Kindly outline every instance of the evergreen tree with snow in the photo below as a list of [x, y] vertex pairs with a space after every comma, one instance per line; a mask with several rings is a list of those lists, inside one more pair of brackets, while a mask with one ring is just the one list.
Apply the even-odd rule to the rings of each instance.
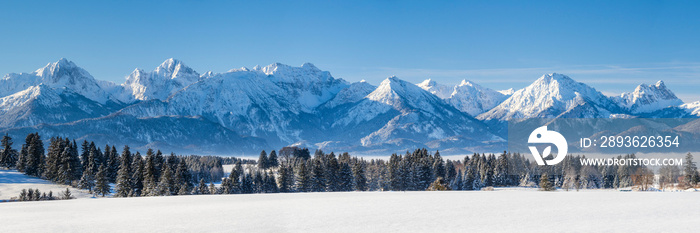
[[476, 177], [476, 172], [474, 168], [470, 167], [469, 166], [465, 172], [465, 176], [463, 181], [462, 188], [464, 190], [475, 190], [476, 187], [475, 184], [477, 178]]
[[199, 193], [200, 194], [210, 194], [209, 190], [203, 178], [201, 178], [197, 189]]
[[158, 183], [158, 179], [156, 178], [155, 157], [153, 153], [153, 150], [149, 149], [146, 156], [144, 160], [143, 179], [143, 189], [142, 196], [153, 196], [157, 195], [156, 188]]
[[111, 192], [111, 188], [108, 181], [107, 174], [107, 169], [105, 165], [103, 163], [98, 169], [96, 176], [95, 191], [94, 191], [96, 195], [100, 195], [104, 197], [106, 195], [110, 194]]
[[29, 135], [27, 139], [28, 143], [26, 153], [27, 151], [27, 158], [25, 168], [25, 172], [27, 175], [39, 177], [43, 174], [45, 157], [44, 152], [44, 148], [43, 143], [38, 133], [34, 133]]
[[90, 171], [89, 170], [85, 170], [79, 182], [78, 188], [88, 190], [91, 194], [93, 189], [93, 188], [95, 185], [94, 177]]
[[113, 145], [110, 150], [110, 155], [107, 166], [107, 176], [109, 181], [113, 183], [114, 182], [116, 182], [116, 180], [118, 173], [119, 168], [121, 161], [121, 159], [117, 150], [115, 146]]
[[456, 182], [454, 181], [462, 182], [461, 179], [457, 179], [458, 173], [455, 167], [454, 166], [454, 162], [450, 160], [447, 160], [445, 166], [446, 173], [445, 176], [446, 181], [451, 182]]
[[329, 191], [339, 191], [339, 187], [338, 186], [339, 182], [338, 175], [340, 169], [338, 161], [333, 152], [329, 153], [331, 154], [328, 154], [327, 164], [324, 170], [324, 175], [326, 182], [326, 190]]
[[255, 186], [253, 181], [254, 179], [250, 173], [246, 173], [242, 175], [241, 182], [241, 193], [246, 194], [254, 193], [255, 191]]
[[463, 190], [463, 184], [461, 172], [456, 175], [458, 176], [454, 178], [451, 183], [449, 183], [453, 190]]
[[257, 161], [257, 165], [259, 169], [267, 169], [268, 167], [267, 154], [265, 150], [262, 150], [259, 157]]
[[213, 183], [210, 183], [209, 188], [209, 193], [212, 194], [219, 194], [218, 190], [217, 189]]
[[0, 167], [11, 168], [15, 167], [18, 158], [18, 154], [17, 150], [13, 149], [12, 146], [13, 145], [12, 138], [7, 135], [9, 134], [5, 134], [2, 138], [0, 146], [1, 151], [0, 152]]
[[279, 191], [282, 192], [292, 192], [292, 183], [290, 182], [292, 179], [292, 169], [291, 167], [286, 165], [281, 165], [279, 171], [278, 178], [277, 182], [279, 186]]
[[404, 189], [403, 185], [401, 181], [402, 180], [402, 176], [400, 167], [401, 159], [401, 158], [395, 153], [390, 156], [388, 164], [389, 185], [391, 189], [392, 190], [396, 191], [400, 191], [404, 190]]
[[144, 165], [142, 157], [137, 151], [132, 160], [131, 169], [132, 167], [132, 172], [131, 176], [132, 186], [131, 184], [132, 191], [131, 196], [141, 196], [143, 192], [144, 186], [144, 177], [143, 175]]
[[[432, 177], [441, 177], [445, 178], [447, 174], [446, 169], [445, 160], [444, 162], [438, 150], [436, 152], [433, 157], [433, 160], [432, 169], [434, 173]], [[448, 182], [451, 180], [447, 180]]]
[[25, 145], [22, 145], [15, 167], [16, 167], [18, 171], [22, 172], [26, 172], [26, 167], [28, 158], [27, 145], [28, 144], [23, 144]]
[[543, 173], [541, 176], [539, 184], [540, 188], [540, 190], [545, 191], [554, 191], [555, 189], [554, 185], [552, 183], [548, 174], [547, 173]]
[[354, 190], [361, 191], [365, 191], [367, 187], [367, 180], [366, 176], [365, 171], [364, 161], [356, 161], [353, 165], [352, 169], [354, 184]]
[[130, 170], [131, 162], [131, 155], [128, 146], [125, 146], [120, 160], [120, 167], [117, 175], [116, 182], [115, 197], [129, 197], [132, 193], [132, 185], [133, 183], [131, 179], [131, 168]]
[[185, 192], [183, 193], [188, 193], [191, 191], [192, 187], [192, 177], [186, 163], [184, 159], [180, 159], [180, 161], [177, 168], [175, 176], [175, 182], [177, 185], [178, 190]]
[[306, 162], [302, 161], [303, 162], [300, 162], [296, 170], [297, 170], [296, 179], [296, 184], [295, 184], [297, 192], [309, 192], [311, 188], [311, 176], [309, 170], [306, 165]]
[[503, 154], [500, 155], [496, 161], [494, 173], [494, 186], [505, 186], [509, 184], [509, 180], [507, 156], [506, 152], [504, 150]]
[[169, 196], [175, 194], [177, 190], [175, 188], [174, 180], [173, 176], [174, 176], [170, 166], [164, 166], [164, 170], [161, 175], [160, 180], [156, 188], [156, 191], [157, 195], [162, 196]]
[[277, 154], [275, 150], [273, 150], [270, 152], [267, 162], [268, 160], [268, 167], [273, 168], [275, 168], [279, 166], [279, 160]]
[[694, 187], [699, 181], [700, 183], [700, 177], [698, 173], [697, 167], [695, 162], [693, 162], [693, 158], [692, 154], [688, 153], [685, 158], [684, 165], [684, 177], [685, 185], [689, 187]]
[[[234, 167], [228, 177], [230, 189], [230, 194], [234, 194], [241, 193], [241, 188], [240, 175], [239, 170], [235, 167]], [[240, 165], [240, 160], [236, 163]]]
[[86, 140], [85, 139], [81, 145], [81, 155], [80, 153], [81, 163], [82, 167], [87, 169], [89, 167], [90, 158], [89, 153], [90, 151], [89, 142]]
[[326, 187], [325, 170], [324, 172], [323, 165], [320, 159], [316, 158], [315, 157], [312, 161], [311, 174], [310, 191], [315, 192], [320, 192], [325, 191]]
[[339, 180], [339, 186], [338, 184], [339, 191], [352, 191], [354, 187], [353, 171], [348, 162], [341, 162], [340, 164], [340, 168], [338, 180]]

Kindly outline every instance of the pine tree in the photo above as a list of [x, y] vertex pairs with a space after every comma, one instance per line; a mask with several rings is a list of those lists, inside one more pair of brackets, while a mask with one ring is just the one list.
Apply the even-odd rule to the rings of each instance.
[[88, 190], [91, 194], [92, 192], [92, 190], [95, 185], [95, 183], [94, 178], [92, 174], [89, 170], [85, 170], [79, 182], [78, 188]]
[[[438, 178], [436, 177], [441, 177], [445, 178], [447, 174], [446, 170], [445, 163], [440, 155], [439, 151], [436, 151], [436, 152], [433, 159], [434, 161], [432, 165], [433, 167], [432, 166], [433, 173], [434, 171], [433, 177]], [[448, 183], [451, 180], [447, 180]]]
[[311, 175], [310, 191], [315, 192], [320, 192], [325, 191], [326, 185], [325, 173], [320, 159], [314, 159], [312, 160]]
[[326, 180], [326, 190], [329, 191], [339, 191], [338, 183], [339, 185], [338, 175], [340, 168], [337, 160], [333, 152], [331, 152], [328, 156], [329, 158], [325, 169], [324, 170], [325, 173], [324, 176]]
[[689, 187], [694, 187], [700, 180], [696, 164], [693, 162], [693, 158], [692, 154], [688, 153], [685, 158], [684, 165], [684, 177], [685, 185]]
[[132, 183], [131, 185], [132, 191], [131, 195], [134, 196], [141, 196], [144, 188], [144, 178], [143, 174], [144, 166], [143, 162], [142, 157], [139, 152], [138, 153], [137, 151], [132, 160], [132, 162], [131, 166], [132, 170], [131, 179]]
[[292, 177], [292, 168], [288, 166], [284, 165], [282, 165], [279, 170], [278, 179], [277, 181], [279, 186], [279, 191], [282, 192], [291, 192], [292, 190], [291, 175]]
[[120, 164], [120, 157], [117, 150], [116, 150], [115, 146], [112, 146], [110, 150], [110, 159], [108, 160], [107, 169], [107, 176], [109, 181], [112, 182], [116, 182], [116, 180]]
[[547, 173], [543, 173], [541, 176], [539, 184], [541, 190], [544, 191], [553, 191], [556, 189], [550, 181], [550, 178], [548, 174]]
[[353, 164], [352, 172], [353, 174], [354, 186], [354, 190], [361, 191], [365, 191], [367, 186], [367, 181], [365, 173], [364, 162], [365, 161], [358, 161]]
[[184, 159], [180, 159], [180, 161], [177, 168], [175, 176], [175, 182], [177, 186], [178, 191], [178, 195], [180, 193], [188, 193], [191, 191], [192, 187], [191, 180], [192, 180], [191, 175]]
[[175, 191], [173, 175], [171, 170], [169, 166], [164, 166], [165, 168], [161, 175], [160, 180], [156, 188], [156, 193], [161, 196], [167, 196], [175, 194]]
[[306, 162], [300, 162], [298, 168], [297, 167], [296, 182], [296, 190], [300, 192], [306, 192], [310, 191], [311, 181], [310, 173], [306, 165]]
[[27, 175], [39, 177], [43, 174], [44, 168], [44, 159], [45, 161], [44, 148], [43, 143], [38, 133], [28, 135], [27, 154], [27, 159], [25, 168], [25, 172]]
[[121, 161], [116, 180], [116, 184], [115, 197], [127, 197], [133, 192], [132, 185], [133, 183], [131, 179], [131, 171], [130, 167], [131, 163], [131, 155], [128, 146], [125, 146], [121, 157]]
[[100, 166], [96, 175], [96, 179], [95, 192], [96, 195], [102, 195], [103, 197], [108, 194], [111, 193], [111, 188], [108, 181], [107, 176], [107, 169], [105, 165], [100, 165]]
[[88, 146], [90, 145], [87, 140], [84, 140], [82, 144], [81, 145], [81, 152], [80, 156], [81, 160], [81, 166], [86, 169], [91, 166], [89, 166], [90, 161], [89, 154], [90, 147]]
[[452, 161], [448, 160], [447, 160], [445, 168], [446, 172], [446, 177], [445, 177], [448, 182], [452, 182], [457, 181], [461, 182], [461, 179], [456, 179], [458, 175], [457, 171], [456, 170]]
[[156, 189], [158, 182], [155, 175], [156, 173], [155, 168], [155, 164], [153, 152], [151, 149], [149, 149], [146, 156], [144, 164], [143, 175], [143, 184], [144, 188], [143, 189], [142, 196], [156, 196]]
[[24, 144], [21, 148], [16, 165], [17, 170], [21, 172], [26, 172], [26, 167], [28, 158], [27, 145], [28, 144]]
[[258, 159], [257, 164], [258, 168], [261, 169], [267, 169], [268, 167], [267, 155], [265, 151], [266, 150], [262, 150]]
[[200, 194], [210, 194], [209, 190], [203, 178], [201, 178], [197, 190], [199, 193]]
[[[230, 188], [229, 187], [230, 194], [234, 194], [241, 193], [240, 173], [236, 167], [234, 167], [229, 175], [228, 180]], [[240, 163], [240, 160], [237, 162]]]
[[219, 194], [218, 190], [217, 189], [213, 183], [210, 183], [209, 188], [209, 193], [212, 194]]
[[354, 182], [353, 177], [353, 172], [350, 166], [347, 162], [341, 162], [340, 164], [339, 181], [339, 187], [340, 191], [352, 191], [354, 186], [353, 185]]
[[0, 148], [1, 149], [0, 154], [0, 167], [11, 168], [15, 167], [15, 166], [17, 162], [18, 152], [12, 148], [13, 142], [12, 143], [12, 138], [8, 136], [8, 134], [4, 135], [1, 141]]
[[277, 154], [275, 150], [273, 150], [270, 152], [267, 162], [268, 160], [268, 167], [275, 168], [279, 166], [279, 162]]
[[73, 197], [71, 192], [69, 188], [66, 188], [65, 192], [64, 190], [62, 197], [63, 195], [62, 199], [66, 200], [75, 198]]

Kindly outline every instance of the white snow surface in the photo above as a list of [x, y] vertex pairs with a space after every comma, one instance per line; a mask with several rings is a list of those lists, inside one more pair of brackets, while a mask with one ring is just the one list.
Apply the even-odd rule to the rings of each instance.
[[430, 79], [428, 79], [417, 85], [427, 91], [447, 101], [451, 105], [459, 110], [472, 116], [476, 116], [495, 107], [506, 99], [507, 95], [501, 93], [488, 88], [486, 88], [467, 80], [462, 80], [461, 83], [453, 87], [436, 83]]
[[[588, 85], [575, 81], [567, 76], [561, 74], [554, 73], [543, 76], [527, 87], [513, 93], [510, 97], [494, 108], [478, 116], [478, 119], [487, 120], [497, 119], [502, 120], [508, 120], [516, 118], [527, 118], [538, 117], [553, 118], [563, 113], [585, 104], [590, 103], [598, 105], [608, 106], [613, 103], [609, 98]], [[605, 117], [609, 117], [609, 113]]]
[[125, 83], [121, 84], [122, 90], [116, 90], [114, 94], [120, 96], [123, 102], [132, 102], [135, 100], [142, 100], [159, 99], [164, 100], [177, 91], [208, 76], [207, 75], [201, 76], [195, 71], [187, 66], [182, 62], [176, 59], [170, 58], [165, 61], [152, 72], [147, 72], [141, 69], [135, 69], [126, 79]]
[[47, 64], [46, 66], [31, 73], [11, 73], [4, 76], [0, 81], [0, 97], [8, 96], [25, 90], [34, 86], [43, 85], [53, 88], [68, 89], [85, 97], [99, 103], [104, 104], [109, 100], [117, 100], [103, 89], [98, 81], [93, 78], [87, 71], [79, 67], [74, 63], [63, 58], [56, 62]]
[[[54, 184], [48, 181], [34, 177], [28, 176], [15, 170], [8, 170], [0, 169], [0, 201], [8, 200], [14, 197], [18, 197], [22, 189], [39, 189], [40, 192], [48, 194], [51, 190], [56, 198], [60, 196], [61, 192], [64, 192], [66, 188], [70, 188], [72, 195], [77, 198], [85, 198], [92, 197], [92, 195], [84, 191], [73, 188], [67, 185], [62, 185]], [[0, 209], [2, 209], [3, 204], [0, 204]], [[6, 231], [4, 228], [2, 231]]]
[[636, 87], [633, 93], [626, 92], [615, 98], [614, 99], [618, 104], [634, 113], [643, 113], [656, 111], [671, 106], [678, 106], [683, 104], [682, 100], [676, 97], [674, 93], [666, 87], [663, 81], [659, 81], [655, 84], [651, 85], [642, 84]]
[[0, 203], [0, 214], [5, 232], [697, 232], [697, 220], [700, 216], [700, 212], [688, 204], [697, 203], [697, 192], [621, 192], [597, 190], [576, 192], [572, 191], [541, 192], [527, 189], [505, 190], [495, 191], [399, 192], [357, 192], [189, 196], [81, 199], [60, 201]]
[[686, 109], [689, 113], [693, 115], [700, 116], [700, 101], [695, 101], [697, 102], [688, 103], [681, 105], [680, 108]]

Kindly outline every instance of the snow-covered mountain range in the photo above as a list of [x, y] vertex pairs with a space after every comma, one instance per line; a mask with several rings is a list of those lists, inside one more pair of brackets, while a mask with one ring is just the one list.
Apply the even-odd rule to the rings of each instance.
[[454, 86], [443, 85], [429, 79], [415, 85], [396, 77], [386, 78], [378, 87], [364, 81], [352, 83], [339, 79], [309, 63], [294, 67], [278, 63], [263, 67], [233, 69], [224, 73], [199, 73], [177, 60], [168, 59], [152, 71], [136, 69], [120, 84], [97, 80], [73, 62], [62, 59], [30, 73], [9, 74], [0, 79], [0, 131], [20, 139], [30, 132], [40, 132], [43, 137], [61, 136], [119, 145], [127, 144], [138, 149], [153, 147], [167, 149], [180, 153], [239, 155], [243, 153], [256, 153], [262, 149], [278, 149], [283, 146], [298, 145], [332, 151], [348, 151], [363, 154], [385, 154], [425, 147], [440, 150], [444, 153], [463, 153], [504, 150], [505, 142], [502, 126], [508, 120], [528, 118], [558, 118], [671, 117], [700, 117], [700, 102], [684, 104], [660, 81], [653, 85], [640, 85], [632, 92], [609, 98], [590, 86], [575, 81], [567, 76], [555, 73], [542, 76], [529, 86], [519, 90], [495, 91], [466, 80]]

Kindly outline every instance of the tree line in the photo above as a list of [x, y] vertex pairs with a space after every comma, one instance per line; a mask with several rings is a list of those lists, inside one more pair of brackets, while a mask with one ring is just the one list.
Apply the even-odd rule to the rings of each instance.
[[[483, 154], [476, 153], [455, 161], [443, 159], [439, 151], [431, 153], [425, 148], [402, 154], [392, 154], [388, 160], [358, 158], [345, 153], [338, 155], [316, 150], [312, 157], [308, 148], [288, 147], [268, 153], [263, 150], [257, 161], [211, 156], [177, 156], [173, 154], [166, 156], [149, 148], [144, 156], [125, 145], [120, 154], [115, 147], [107, 145], [102, 150], [92, 142], [84, 141], [79, 148], [76, 142], [65, 138], [51, 138], [46, 154], [40, 136], [35, 133], [27, 136], [19, 152], [12, 148], [12, 140], [8, 135], [3, 136], [0, 154], [0, 166], [17, 169], [26, 174], [87, 190], [92, 193], [103, 196], [113, 193], [115, 197], [155, 196], [201, 194], [230, 194], [296, 192], [374, 191], [465, 190], [479, 190], [485, 187], [502, 187], [513, 186], [538, 187], [544, 190], [618, 188], [636, 186], [643, 190], [649, 189], [656, 180], [653, 171], [644, 165], [600, 166], [582, 165], [579, 161], [586, 157], [569, 155], [560, 163], [553, 166], [539, 166], [519, 153]], [[677, 183], [684, 187], [696, 186], [700, 179], [692, 154], [687, 154], [682, 172], [679, 166], [662, 166], [658, 172], [658, 182], [661, 188]], [[234, 164], [230, 173], [224, 178], [223, 161]], [[634, 153], [617, 157], [621, 159], [635, 158]]]

